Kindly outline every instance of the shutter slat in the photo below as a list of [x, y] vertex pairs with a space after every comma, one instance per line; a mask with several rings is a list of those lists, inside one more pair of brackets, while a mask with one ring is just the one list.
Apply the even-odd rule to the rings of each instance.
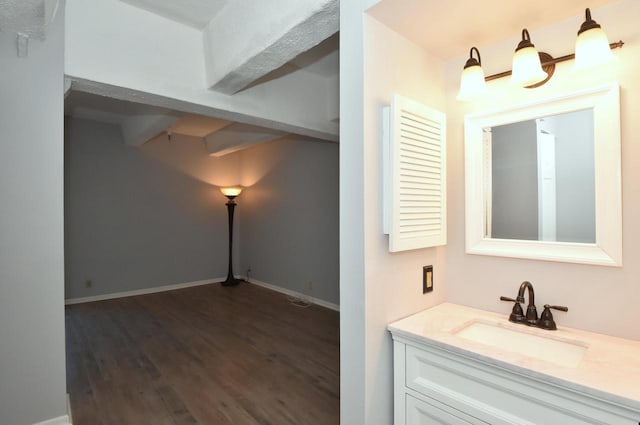
[[421, 146], [414, 143], [410, 143], [406, 142], [403, 146], [402, 150], [406, 150], [410, 152], [416, 152], [431, 156], [438, 158], [441, 158], [441, 153], [439, 149], [433, 149], [430, 147]]

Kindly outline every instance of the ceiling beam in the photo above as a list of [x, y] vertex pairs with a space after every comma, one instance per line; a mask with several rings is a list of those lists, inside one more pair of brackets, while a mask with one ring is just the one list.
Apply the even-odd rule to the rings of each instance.
[[179, 117], [170, 115], [135, 115], [125, 118], [122, 123], [121, 127], [124, 143], [130, 146], [140, 146], [164, 131], [180, 118]]
[[[187, 113], [211, 116], [230, 121], [239, 122], [337, 142], [339, 126], [327, 118], [327, 96], [326, 79], [321, 76], [299, 70], [278, 78], [274, 78], [230, 96], [210, 90], [207, 84], [202, 32], [120, 1], [108, 0], [66, 0], [65, 19], [65, 74], [72, 82], [74, 90]], [[249, 31], [249, 26], [243, 26], [235, 32]]]
[[207, 136], [205, 139], [206, 148], [210, 156], [218, 157], [226, 155], [259, 143], [275, 140], [286, 136], [286, 133], [250, 125], [240, 124], [235, 123]]
[[203, 32], [207, 84], [212, 90], [227, 94], [234, 94], [248, 86], [254, 81], [285, 64], [337, 32], [339, 28], [339, 0], [276, 0], [272, 1], [256, 0], [246, 0], [241, 2], [231, 2], [215, 16]]

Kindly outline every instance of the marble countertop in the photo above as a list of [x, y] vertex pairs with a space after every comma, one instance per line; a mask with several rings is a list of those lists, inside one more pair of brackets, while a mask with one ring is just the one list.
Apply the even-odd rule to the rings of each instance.
[[[436, 346], [533, 377], [562, 386], [640, 411], [640, 342], [558, 326], [558, 331], [549, 331], [512, 323], [508, 321], [508, 314], [500, 314], [449, 303], [444, 303], [390, 324], [388, 328], [394, 336], [419, 343]], [[563, 367], [552, 362], [534, 358], [460, 337], [455, 333], [475, 322], [487, 323], [557, 340], [576, 343], [587, 346], [584, 356], [575, 367]]]

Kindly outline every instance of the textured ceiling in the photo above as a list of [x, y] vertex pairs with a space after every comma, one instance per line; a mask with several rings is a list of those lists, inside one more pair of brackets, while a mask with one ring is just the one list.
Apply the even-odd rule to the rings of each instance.
[[178, 22], [200, 29], [204, 28], [208, 23], [230, 0], [119, 0], [137, 7]]
[[522, 28], [532, 29], [574, 16], [578, 22], [576, 32], [587, 7], [593, 8], [614, 1], [610, 0], [517, 0], [488, 0], [480, 1], [458, 0], [384, 0], [368, 11], [370, 15], [394, 30], [420, 45], [429, 52], [442, 59], [449, 59], [466, 54], [471, 46], [486, 46], [511, 37], [519, 37]]
[[46, 35], [47, 26], [54, 18], [58, 8], [58, 0], [0, 0], [0, 30], [4, 32], [18, 32], [37, 39], [44, 39]]

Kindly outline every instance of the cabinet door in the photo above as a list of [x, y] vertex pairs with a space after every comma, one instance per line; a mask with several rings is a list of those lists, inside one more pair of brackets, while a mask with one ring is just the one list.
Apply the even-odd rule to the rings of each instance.
[[449, 409], [446, 411], [431, 404], [422, 401], [406, 393], [406, 397], [407, 425], [460, 425], [481, 424], [488, 425], [486, 422], [476, 419], [454, 409]]
[[447, 225], [446, 192], [446, 114], [416, 101], [394, 93], [391, 100], [391, 106], [383, 111], [383, 232], [389, 235], [389, 251], [394, 252], [445, 245]]

